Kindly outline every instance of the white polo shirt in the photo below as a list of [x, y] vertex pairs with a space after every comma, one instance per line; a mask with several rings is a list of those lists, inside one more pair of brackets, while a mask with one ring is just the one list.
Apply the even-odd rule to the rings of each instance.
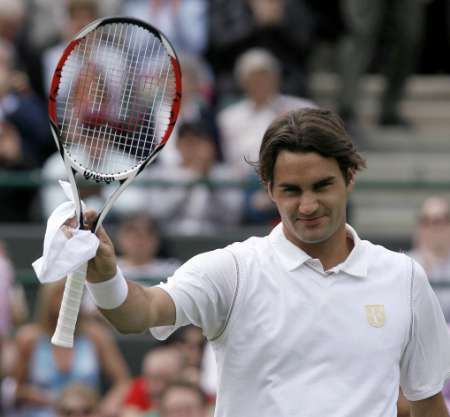
[[439, 392], [450, 373], [450, 337], [441, 309], [422, 268], [408, 257], [360, 239], [351, 227], [346, 227], [355, 244], [346, 261], [325, 273], [319, 260], [311, 258], [288, 240], [279, 224], [267, 237], [259, 238], [253, 237], [243, 242], [196, 256], [185, 264], [161, 287], [172, 297], [176, 306], [176, 326], [155, 328], [151, 330], [158, 339], [165, 338], [178, 327], [191, 323], [201, 327], [215, 350], [218, 368], [218, 393], [215, 417], [395, 417], [399, 383], [408, 399], [417, 400], [429, 397]]

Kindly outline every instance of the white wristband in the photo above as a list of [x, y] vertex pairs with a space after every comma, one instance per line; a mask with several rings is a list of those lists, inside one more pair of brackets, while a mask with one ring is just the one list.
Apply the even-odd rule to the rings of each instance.
[[88, 290], [93, 298], [96, 305], [103, 309], [113, 309], [119, 307], [126, 300], [128, 293], [128, 284], [118, 266], [117, 271], [115, 276], [109, 280], [97, 283], [86, 282]]

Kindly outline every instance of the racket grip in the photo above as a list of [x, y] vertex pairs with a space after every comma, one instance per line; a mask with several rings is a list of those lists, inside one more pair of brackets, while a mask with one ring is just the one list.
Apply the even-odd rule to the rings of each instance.
[[73, 344], [75, 328], [81, 303], [87, 270], [87, 263], [85, 263], [75, 271], [68, 275], [58, 318], [56, 329], [52, 337], [51, 342], [53, 344], [59, 346], [71, 348]]

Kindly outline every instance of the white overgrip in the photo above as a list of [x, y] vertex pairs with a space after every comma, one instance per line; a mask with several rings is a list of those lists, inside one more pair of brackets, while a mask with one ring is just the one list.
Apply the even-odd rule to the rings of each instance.
[[81, 303], [87, 270], [87, 263], [85, 263], [68, 276], [60, 309], [56, 329], [51, 340], [52, 344], [63, 347], [73, 348], [74, 335], [76, 324]]

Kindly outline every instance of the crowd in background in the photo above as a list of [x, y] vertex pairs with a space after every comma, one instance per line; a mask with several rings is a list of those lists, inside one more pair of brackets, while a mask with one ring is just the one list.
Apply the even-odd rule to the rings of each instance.
[[[410, 123], [400, 114], [399, 105], [409, 75], [414, 72], [421, 39], [425, 2], [418, 0], [386, 2], [285, 0], [66, 0], [56, 3], [49, 0], [0, 0], [0, 170], [16, 173], [38, 170], [43, 186], [15, 187], [14, 183], [1, 185], [1, 198], [9, 204], [0, 206], [0, 221], [43, 221], [64, 198], [55, 180], [65, 178], [64, 167], [49, 132], [46, 102], [53, 71], [66, 44], [84, 26], [97, 18], [110, 15], [125, 15], [144, 19], [162, 30], [172, 42], [179, 56], [182, 70], [183, 98], [177, 129], [153, 168], [141, 180], [162, 178], [176, 183], [195, 184], [186, 192], [178, 188], [162, 202], [158, 188], [143, 192], [138, 188], [127, 190], [115, 207], [117, 219], [134, 210], [146, 210], [164, 227], [190, 234], [234, 224], [268, 222], [275, 218], [272, 205], [261, 195], [251, 162], [256, 160], [258, 148], [264, 130], [275, 116], [294, 108], [317, 106], [310, 89], [311, 62], [320, 46], [325, 43], [333, 47], [341, 87], [334, 104], [352, 132], [358, 120], [359, 81], [372, 65], [384, 22], [388, 21], [386, 63], [381, 67], [387, 83], [380, 105], [380, 124], [406, 127]], [[105, 191], [85, 184], [82, 195], [90, 207], [101, 207]], [[219, 192], [213, 185], [228, 183], [247, 184], [240, 188], [222, 187]], [[226, 216], [217, 215], [217, 207], [223, 207]], [[410, 4], [408, 14], [403, 13], [405, 4]]]
[[[358, 81], [371, 66], [380, 34], [386, 32], [389, 38], [382, 72], [387, 82], [380, 101], [379, 124], [411, 128], [399, 109], [407, 79], [413, 72], [422, 35], [425, 2], [420, 0], [371, 1], [253, 0], [0, 0], [0, 173], [39, 172], [43, 185], [17, 188], [13, 183], [0, 186], [0, 222], [43, 222], [65, 197], [56, 180], [65, 178], [65, 168], [51, 137], [46, 108], [47, 94], [55, 65], [66, 43], [86, 24], [101, 16], [126, 15], [144, 19], [161, 29], [172, 42], [182, 65], [183, 96], [180, 117], [170, 142], [158, 159], [141, 175], [143, 181], [129, 187], [114, 207], [109, 220], [118, 225], [115, 243], [120, 254], [119, 263], [126, 277], [150, 285], [149, 277], [167, 278], [181, 263], [165, 249], [163, 236], [167, 233], [191, 235], [243, 224], [272, 224], [278, 220], [274, 207], [261, 187], [251, 162], [256, 160], [259, 144], [265, 129], [275, 116], [298, 107], [318, 107], [309, 89], [310, 61], [321, 41], [334, 47], [341, 86], [335, 104], [351, 133], [358, 130]], [[143, 355], [140, 375], [132, 375], [127, 361], [108, 325], [100, 318], [89, 299], [85, 299], [73, 351], [50, 345], [63, 284], [40, 286], [37, 313], [29, 311], [22, 288], [14, 279], [14, 268], [4, 247], [0, 245], [0, 414], [6, 416], [67, 417], [71, 416], [128, 417], [208, 417], [214, 411], [215, 369], [208, 343], [197, 328], [189, 326], [164, 345], [158, 344]], [[438, 196], [425, 201], [419, 213], [410, 254], [423, 265], [432, 281], [450, 280], [450, 211], [448, 201]], [[88, 207], [101, 208], [109, 188], [80, 182], [81, 194]], [[447, 319], [450, 323], [450, 288], [437, 289]], [[164, 185], [148, 186], [147, 181], [167, 180], [177, 184], [168, 191]]]

